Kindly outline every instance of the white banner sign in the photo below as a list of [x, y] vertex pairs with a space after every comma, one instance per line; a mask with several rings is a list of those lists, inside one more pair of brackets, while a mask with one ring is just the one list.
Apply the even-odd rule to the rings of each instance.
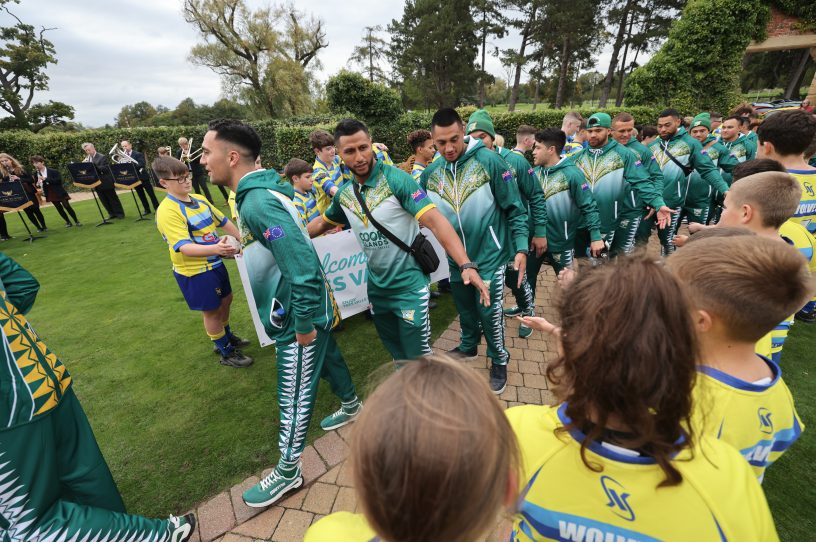
[[[367, 295], [367, 258], [356, 236], [350, 229], [341, 232], [316, 238], [312, 241], [333, 293], [343, 319], [367, 310], [369, 303]], [[260, 321], [251, 288], [245, 262], [242, 256], [238, 254], [236, 261], [252, 318], [261, 346], [266, 346], [275, 342], [267, 335]], [[447, 258], [444, 250], [431, 232], [423, 227], [422, 232], [433, 245], [440, 259], [439, 269], [430, 275], [432, 283], [449, 277]]]

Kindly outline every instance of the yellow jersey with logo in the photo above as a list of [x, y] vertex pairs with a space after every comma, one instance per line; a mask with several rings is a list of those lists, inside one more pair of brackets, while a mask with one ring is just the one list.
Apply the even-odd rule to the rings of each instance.
[[163, 239], [167, 242], [174, 271], [182, 276], [194, 276], [223, 264], [219, 256], [195, 257], [184, 255], [179, 249], [186, 244], [210, 245], [219, 243], [217, 227], [223, 227], [229, 220], [203, 196], [190, 194], [191, 202], [181, 201], [168, 193], [156, 211], [156, 224]]
[[566, 404], [551, 407], [531, 405], [507, 409], [506, 414], [518, 439], [522, 458], [521, 488], [522, 494], [511, 538], [512, 542], [551, 540], [577, 542], [613, 541], [617, 542], [670, 540], [763, 542], [779, 540], [762, 490], [750, 468], [732, 447], [705, 436], [691, 449], [684, 449], [671, 464], [681, 472], [683, 480], [678, 486], [658, 487], [665, 475], [652, 458], [603, 442], [593, 442], [586, 448], [586, 459], [600, 470], [589, 469], [581, 460], [581, 444], [585, 435], [570, 426]]
[[797, 170], [789, 169], [788, 173], [792, 175], [799, 182], [802, 189], [802, 194], [799, 205], [794, 215], [790, 220], [800, 224], [812, 235], [816, 235], [816, 169], [808, 170]]
[[694, 413], [692, 419], [696, 432], [722, 440], [737, 449], [752, 467], [758, 479], [762, 481], [766, 469], [784, 453], [800, 436], [804, 427], [795, 409], [792, 396], [783, 379], [780, 367], [770, 359], [759, 356], [772, 370], [773, 376], [769, 382], [753, 383], [744, 381], [709, 366], [699, 366], [697, 379], [694, 390]]
[[[816, 276], [816, 258], [814, 258], [814, 248], [816, 248], [816, 239], [800, 224], [789, 219], [780, 228], [779, 233], [783, 239], [798, 250], [808, 262], [808, 267], [812, 275]], [[789, 332], [795, 321], [794, 315], [792, 314], [756, 343], [756, 353], [764, 357], [770, 358], [778, 365], [781, 361], [782, 351]]]
[[304, 542], [379, 542], [380, 540], [369, 526], [363, 514], [355, 514], [347, 512], [337, 512], [324, 517], [312, 525], [305, 534]]

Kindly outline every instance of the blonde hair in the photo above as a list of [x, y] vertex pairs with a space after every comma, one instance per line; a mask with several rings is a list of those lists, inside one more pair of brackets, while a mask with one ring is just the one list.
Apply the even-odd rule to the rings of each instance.
[[498, 134], [497, 133], [494, 139], [494, 145], [498, 147], [504, 147], [505, 145], [505, 139], [502, 135]]
[[177, 142], [179, 145], [186, 144], [188, 143], [188, 139], [185, 137], [180, 137]]
[[435, 356], [408, 362], [379, 386], [369, 398], [352, 434], [350, 458], [355, 489], [364, 515], [376, 533], [389, 542], [413, 542], [423, 540], [443, 540], [447, 542], [469, 542], [485, 537], [495, 526], [497, 513], [503, 508], [510, 484], [515, 484], [514, 473], [519, 472], [519, 454], [514, 433], [497, 400], [482, 377], [474, 370], [443, 357]]
[[730, 195], [729, 200], [729, 205], [750, 205], [758, 210], [764, 227], [780, 228], [784, 222], [793, 216], [799, 206], [802, 190], [798, 181], [788, 173], [769, 171], [746, 176], [734, 182], [729, 191]]
[[0, 162], [0, 173], [5, 177], [12, 173], [16, 175], [21, 174], [24, 170], [22, 165], [17, 159], [10, 155], [6, 153], [0, 153], [0, 160], [5, 158], [12, 162], [13, 166], [12, 170], [10, 171], [4, 166]]
[[706, 238], [688, 244], [669, 257], [666, 262], [666, 267], [681, 280], [689, 294], [694, 308], [710, 312], [722, 321], [729, 337], [736, 341], [754, 343], [786, 318], [801, 308], [814, 292], [814, 282], [808, 271], [807, 262], [795, 248], [782, 241], [754, 235], [739, 235], [735, 236]]

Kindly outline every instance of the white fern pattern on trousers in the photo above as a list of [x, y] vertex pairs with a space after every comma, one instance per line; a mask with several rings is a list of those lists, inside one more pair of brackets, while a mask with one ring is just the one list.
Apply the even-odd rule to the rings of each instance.
[[498, 361], [502, 363], [507, 363], [509, 359], [509, 353], [504, 345], [504, 316], [502, 308], [503, 296], [503, 291], [505, 279], [505, 266], [500, 266], [492, 278], [490, 285], [490, 292], [492, 303], [491, 310], [492, 316], [491, 329], [484, 332], [492, 334], [493, 343], [497, 349]]
[[[314, 370], [314, 343], [301, 348], [296, 342], [279, 349], [279, 358], [278, 371], [280, 371], [281, 387], [278, 398], [281, 412], [281, 425], [279, 433], [279, 445], [282, 459], [288, 463], [293, 463], [298, 461], [305, 443], [305, 439], [310, 419], [312, 400], [310, 393], [312, 375]], [[299, 348], [302, 352], [299, 358]]]
[[420, 313], [423, 330], [422, 339], [423, 339], [422, 350], [424, 355], [431, 355], [433, 352], [430, 345], [431, 331], [429, 313], [429, 306], [430, 292], [428, 286], [419, 291], [421, 304], [422, 309]]

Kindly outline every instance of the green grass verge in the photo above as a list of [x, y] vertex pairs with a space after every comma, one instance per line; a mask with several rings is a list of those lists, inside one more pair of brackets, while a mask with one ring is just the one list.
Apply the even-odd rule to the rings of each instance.
[[[74, 386], [130, 512], [159, 516], [183, 512], [204, 499], [272, 465], [278, 458], [276, 433], [278, 425], [274, 347], [245, 349], [256, 361], [249, 369], [222, 368], [204, 331], [200, 315], [189, 311], [172, 275], [167, 249], [152, 221], [137, 222], [132, 200], [126, 193], [121, 198], [129, 217], [112, 225], [94, 228], [100, 217], [92, 200], [75, 204], [84, 227], [65, 229], [54, 208], [43, 209], [50, 229], [47, 238], [24, 244], [24, 230], [17, 215], [5, 214], [13, 239], [0, 244], [0, 248], [35, 275], [42, 285], [37, 301], [27, 317], [48, 346], [61, 358], [74, 378]], [[345, 330], [336, 336], [359, 391], [364, 390], [369, 373], [390, 360], [371, 323], [361, 315], [348, 319]], [[238, 334], [256, 340], [234, 261], [227, 262], [235, 294], [231, 325]], [[309, 437], [310, 442], [322, 434], [317, 422], [340, 405], [325, 382], [321, 384]], [[441, 297], [439, 307], [431, 313], [435, 338], [456, 315], [450, 295]]]

